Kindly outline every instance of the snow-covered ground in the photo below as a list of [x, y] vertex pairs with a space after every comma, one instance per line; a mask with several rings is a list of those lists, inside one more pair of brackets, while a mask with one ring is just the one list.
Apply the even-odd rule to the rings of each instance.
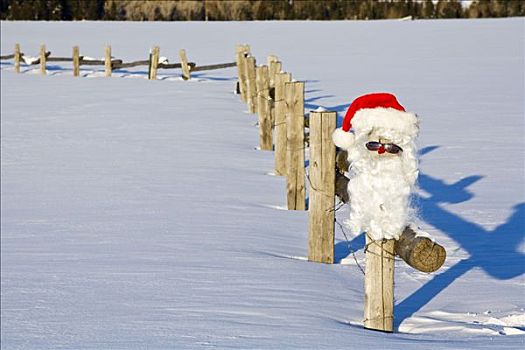
[[[422, 224], [449, 252], [445, 266], [435, 274], [418, 273], [401, 261], [396, 261], [395, 312], [397, 333], [387, 334], [362, 330], [363, 277], [338, 229], [335, 265], [307, 263], [307, 212], [285, 211], [285, 179], [272, 175], [274, 154], [256, 150], [258, 135], [254, 118], [233, 91], [236, 78], [236, 68], [196, 73], [191, 81], [181, 81], [177, 70], [159, 71], [159, 81], [146, 81], [144, 69], [116, 72], [113, 79], [102, 78], [100, 71], [82, 69], [83, 78], [74, 78], [67, 64], [50, 64], [48, 77], [38, 76], [37, 67], [23, 67], [23, 74], [14, 74], [11, 62], [1, 62], [1, 349], [165, 349], [169, 348], [360, 349], [517, 349], [525, 346], [524, 19], [428, 21], [191, 23], [1, 22], [1, 52], [8, 55], [18, 41], [24, 53], [35, 56], [42, 42], [57, 56], [70, 55], [72, 46], [79, 45], [81, 54], [101, 58], [105, 44], [111, 44], [114, 56], [128, 60], [144, 59], [152, 45], [160, 45], [161, 55], [177, 60], [179, 48], [186, 48], [190, 60], [203, 64], [231, 62], [238, 43], [249, 43], [259, 62], [265, 62], [267, 54], [277, 54], [294, 79], [306, 81], [306, 109], [322, 107], [342, 114], [352, 99], [366, 92], [386, 91], [395, 93], [404, 107], [421, 115], [421, 172], [418, 197]], [[363, 236], [351, 240], [358, 261], [363, 264]], [[341, 223], [347, 214], [343, 207], [336, 215]]]

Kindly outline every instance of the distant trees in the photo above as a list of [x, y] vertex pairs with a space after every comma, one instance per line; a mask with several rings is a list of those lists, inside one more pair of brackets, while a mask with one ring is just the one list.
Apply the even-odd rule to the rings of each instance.
[[104, 12], [104, 0], [90, 0], [86, 1], [80, 0], [0, 0], [1, 19], [18, 20], [72, 20], [95, 19], [99, 19], [103, 18]]
[[478, 0], [473, 2], [469, 8], [465, 12], [465, 17], [470, 18], [504, 17], [513, 16], [525, 16], [525, 2], [518, 0], [511, 0], [507, 1], [501, 0]]
[[517, 0], [474, 0], [468, 8], [464, 8], [459, 0], [290, 0], [151, 0], [147, 1], [131, 0], [0, 0], [0, 19], [17, 20], [105, 20], [164, 21], [207, 20], [211, 21], [244, 20], [334, 20], [357, 19], [392, 19], [410, 16], [421, 19], [442, 18], [474, 18], [520, 16], [525, 16], [525, 1]]

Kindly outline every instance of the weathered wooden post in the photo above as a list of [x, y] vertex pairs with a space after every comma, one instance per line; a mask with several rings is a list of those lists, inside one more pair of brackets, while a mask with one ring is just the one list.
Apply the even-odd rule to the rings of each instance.
[[247, 88], [246, 90], [247, 94], [247, 99], [248, 109], [251, 114], [256, 112], [257, 99], [256, 86], [256, 61], [254, 56], [250, 56], [246, 58], [246, 63], [245, 68], [246, 66]]
[[14, 61], [14, 65], [15, 71], [16, 73], [20, 73], [20, 60], [21, 58], [20, 45], [21, 44], [17, 43], [15, 45]]
[[184, 49], [180, 49], [179, 51], [179, 55], [181, 64], [182, 72], [182, 78], [185, 80], [189, 80], [191, 77], [190, 68], [188, 64], [188, 60], [187, 57], [186, 52]]
[[111, 77], [112, 75], [112, 71], [111, 52], [111, 46], [107, 45], [105, 48], [105, 77]]
[[76, 78], [77, 77], [80, 75], [80, 59], [79, 48], [78, 46], [74, 46], [73, 49], [73, 57], [72, 55], [73, 63], [73, 74]]
[[310, 182], [309, 199], [309, 230], [308, 259], [315, 262], [328, 263], [330, 264], [334, 262], [334, 230], [335, 212], [334, 208], [335, 204], [335, 170], [336, 148], [332, 141], [332, 134], [336, 127], [336, 112], [311, 112], [309, 117], [310, 133], [310, 153], [309, 178]]
[[394, 283], [394, 246], [395, 240], [372, 241], [367, 233], [366, 244], [365, 292], [364, 313], [364, 328], [388, 332], [393, 332]]
[[304, 134], [304, 82], [287, 82], [285, 86], [286, 121], [287, 127], [287, 201], [289, 210], [306, 210], [305, 177]]
[[238, 45], [236, 51], [236, 60], [238, 72], [239, 89], [242, 101], [247, 102], [246, 90], [247, 86], [246, 77], [246, 57], [250, 52], [250, 45]]
[[159, 56], [159, 52], [160, 50], [158, 46], [156, 46], [152, 48], [152, 49], [150, 57], [150, 66], [149, 79], [152, 80], [156, 80], [157, 78], [157, 71]]
[[45, 44], [42, 44], [40, 47], [40, 69], [42, 75], [46, 75], [47, 74], [46, 69], [46, 49]]
[[270, 88], [274, 88], [275, 86], [275, 78], [277, 74], [281, 72], [282, 66], [281, 62], [279, 61], [271, 61], [269, 65], [269, 82]]
[[275, 55], [269, 55], [267, 58], [267, 65], [270, 66], [271, 64], [271, 62], [275, 62], [279, 60], [277, 56]]
[[275, 154], [275, 173], [281, 176], [286, 175], [286, 171], [287, 139], [286, 114], [286, 105], [284, 100], [285, 96], [284, 89], [285, 91], [285, 83], [291, 81], [291, 73], [278, 73], [275, 77], [275, 115], [274, 132]]
[[256, 80], [258, 100], [257, 101], [257, 107], [259, 126], [259, 141], [261, 150], [272, 150], [273, 146], [272, 139], [272, 124], [270, 114], [269, 85], [268, 66], [256, 67]]

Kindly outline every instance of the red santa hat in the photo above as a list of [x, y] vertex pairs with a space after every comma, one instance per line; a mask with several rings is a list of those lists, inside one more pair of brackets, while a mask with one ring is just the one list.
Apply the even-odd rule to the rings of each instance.
[[397, 100], [395, 96], [389, 93], [371, 93], [357, 98], [352, 102], [345, 115], [343, 122], [342, 127], [335, 130], [332, 137], [335, 144], [340, 148], [347, 149], [351, 147], [354, 141], [355, 135], [349, 131], [352, 129], [357, 133], [361, 131], [369, 131], [375, 128], [391, 129], [398, 134], [410, 137], [415, 137], [417, 133], [417, 118], [414, 113], [406, 112], [403, 106]]

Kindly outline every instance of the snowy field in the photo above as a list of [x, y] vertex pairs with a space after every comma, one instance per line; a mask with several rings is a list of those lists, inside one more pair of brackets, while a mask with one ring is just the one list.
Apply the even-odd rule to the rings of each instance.
[[[273, 153], [255, 150], [259, 139], [255, 119], [233, 92], [236, 68], [196, 73], [191, 81], [181, 81], [178, 70], [159, 70], [159, 81], [147, 81], [144, 69], [116, 72], [113, 78], [101, 78], [102, 72], [82, 67], [82, 78], [72, 78], [71, 65], [50, 63], [47, 77], [40, 76], [36, 67], [22, 66], [23, 75], [14, 73], [11, 60], [1, 63], [1, 349], [205, 349], [209, 348], [268, 349], [521, 349], [525, 344], [525, 263], [524, 18], [515, 19], [430, 21], [193, 23], [1, 22], [1, 54], [11, 53], [17, 41], [26, 55], [36, 55], [41, 42], [56, 56], [70, 56], [73, 45], [79, 45], [81, 54], [102, 58], [104, 44], [111, 44], [114, 57], [130, 60], [146, 59], [149, 48], [159, 44], [162, 55], [177, 60], [179, 48], [186, 48], [190, 60], [202, 64], [232, 62], [237, 43], [249, 43], [259, 63], [275, 53], [295, 79], [306, 81], [306, 110], [322, 107], [343, 114], [352, 99], [366, 92], [392, 91], [408, 110], [417, 112], [422, 119], [420, 139], [421, 167], [418, 197], [422, 227], [448, 250], [446, 265], [433, 275], [419, 272], [396, 260], [395, 311], [396, 334], [388, 334], [363, 330], [363, 278], [339, 229], [336, 233], [336, 265], [307, 263], [307, 212], [286, 212], [285, 179], [273, 175]], [[363, 236], [350, 239], [358, 261], [364, 265]], [[340, 223], [348, 215], [345, 207], [336, 213]]]

